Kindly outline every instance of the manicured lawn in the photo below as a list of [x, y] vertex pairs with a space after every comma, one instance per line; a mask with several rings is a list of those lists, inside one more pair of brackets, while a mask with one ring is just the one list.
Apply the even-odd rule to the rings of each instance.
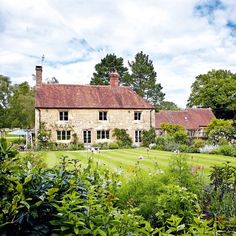
[[[175, 155], [175, 153], [155, 150], [148, 151], [142, 147], [138, 149], [128, 149], [118, 150], [100, 151], [100, 153], [93, 153], [86, 151], [72, 151], [42, 152], [42, 156], [44, 156], [47, 163], [50, 168], [54, 167], [54, 166], [60, 162], [60, 156], [64, 155], [69, 157], [69, 159], [79, 159], [82, 165], [86, 164], [89, 157], [93, 157], [95, 162], [102, 166], [106, 166], [114, 170], [119, 170], [121, 169], [126, 172], [131, 173], [133, 172], [137, 163], [141, 169], [148, 171], [157, 168], [164, 170], [168, 167], [169, 159]], [[192, 166], [204, 166], [204, 173], [208, 174], [211, 166], [218, 165], [222, 165], [228, 161], [230, 161], [231, 165], [236, 166], [236, 158], [218, 155], [208, 154], [186, 154], [186, 157]]]

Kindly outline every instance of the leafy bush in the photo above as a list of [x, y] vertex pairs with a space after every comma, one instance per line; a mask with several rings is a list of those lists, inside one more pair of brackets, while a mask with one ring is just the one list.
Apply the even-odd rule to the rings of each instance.
[[201, 139], [194, 139], [193, 142], [192, 146], [196, 148], [201, 148], [205, 146], [205, 141]]
[[233, 121], [231, 120], [215, 119], [211, 121], [206, 130], [206, 132], [208, 136], [210, 142], [214, 145], [220, 144], [224, 144], [230, 141], [233, 137], [235, 133], [235, 129], [233, 127]]
[[[93, 164], [90, 157], [86, 168], [82, 170], [77, 160], [72, 161], [74, 167], [70, 172], [67, 168], [69, 163], [64, 156], [59, 167], [52, 169], [44, 169], [32, 164], [30, 160], [33, 156], [27, 157], [22, 158], [18, 157], [14, 162], [12, 159], [0, 163], [0, 190], [1, 194], [0, 205], [0, 235], [11, 235], [94, 235], [150, 235], [153, 230], [147, 222], [132, 209], [121, 210], [115, 206], [119, 180], [116, 175], [111, 173], [105, 169], [92, 168]], [[16, 165], [16, 160], [19, 165]]]
[[156, 135], [155, 129], [154, 128], [150, 128], [152, 129], [146, 131], [145, 129], [142, 133], [142, 145], [146, 147], [149, 147], [150, 144], [155, 143]]
[[0, 163], [9, 158], [12, 158], [16, 156], [18, 152], [12, 144], [10, 145], [8, 145], [6, 139], [2, 138], [0, 140]]
[[127, 133], [125, 129], [121, 129], [115, 128], [113, 131], [113, 136], [116, 137], [117, 143], [119, 146], [120, 147], [124, 148], [128, 148], [132, 146], [132, 140]]
[[174, 133], [173, 136], [174, 141], [178, 144], [187, 144], [187, 143], [189, 140], [188, 133], [187, 135], [186, 131], [178, 131]]
[[113, 142], [114, 143], [109, 143], [108, 147], [110, 148], [108, 149], [119, 149], [119, 145], [117, 143]]
[[236, 146], [234, 145], [222, 145], [218, 147], [214, 152], [214, 153], [219, 154], [223, 154], [221, 155], [236, 157]]
[[161, 123], [160, 126], [163, 131], [167, 133], [165, 134], [171, 135], [175, 134], [177, 132], [186, 132], [185, 128], [183, 126], [176, 124], [165, 123]]
[[199, 153], [199, 148], [193, 146], [189, 146], [185, 144], [183, 144], [179, 146], [179, 150], [180, 152], [191, 153]]
[[214, 218], [217, 224], [221, 227], [228, 231], [236, 231], [236, 200], [235, 196], [236, 182], [236, 167], [233, 166], [232, 167], [228, 161], [224, 166], [213, 166], [210, 176], [210, 184], [205, 190], [203, 195], [204, 197], [203, 205], [203, 209], [205, 213], [208, 217]]

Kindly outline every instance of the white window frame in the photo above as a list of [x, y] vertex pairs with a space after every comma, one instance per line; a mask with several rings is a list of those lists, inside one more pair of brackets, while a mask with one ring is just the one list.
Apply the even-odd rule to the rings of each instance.
[[69, 119], [69, 112], [67, 111], [59, 111], [59, 120], [62, 121], [68, 121]]
[[110, 130], [97, 130], [97, 140], [99, 140], [110, 139]]
[[140, 111], [134, 111], [134, 120], [136, 121], [140, 121], [141, 119], [142, 112]]
[[135, 130], [135, 143], [141, 143], [142, 141], [142, 131], [140, 130]]
[[57, 130], [57, 140], [59, 141], [70, 140], [71, 138], [71, 131], [69, 130]]
[[108, 112], [106, 111], [99, 111], [99, 121], [107, 121], [108, 119], [107, 120], [108, 116]]
[[84, 144], [91, 144], [92, 137], [92, 133], [91, 130], [83, 130], [83, 138]]

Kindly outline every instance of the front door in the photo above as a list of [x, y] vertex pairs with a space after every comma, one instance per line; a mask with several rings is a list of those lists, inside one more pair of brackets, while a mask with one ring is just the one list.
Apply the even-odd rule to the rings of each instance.
[[91, 143], [91, 131], [89, 130], [84, 130], [83, 132], [83, 136], [84, 144], [86, 145], [90, 145]]

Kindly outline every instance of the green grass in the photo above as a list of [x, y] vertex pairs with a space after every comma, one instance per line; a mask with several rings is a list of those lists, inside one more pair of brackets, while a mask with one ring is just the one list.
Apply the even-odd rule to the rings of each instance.
[[[85, 151], [72, 151], [42, 152], [42, 153], [50, 169], [60, 162], [59, 156], [65, 155], [69, 157], [69, 159], [79, 159], [83, 165], [87, 163], [88, 158], [92, 156], [95, 162], [102, 166], [106, 166], [113, 170], [117, 170], [121, 169], [127, 173], [132, 173], [138, 162], [140, 168], [147, 171], [157, 168], [164, 170], [168, 167], [169, 159], [176, 154], [169, 152], [156, 150], [152, 150], [148, 151], [142, 147], [138, 149], [126, 149], [118, 150], [100, 151], [100, 153], [93, 153]], [[209, 154], [186, 154], [186, 157], [191, 165], [196, 166], [204, 166], [204, 173], [207, 174], [210, 172], [210, 168], [215, 165], [222, 165], [228, 161], [230, 161], [231, 165], [236, 166], [236, 158], [219, 155]], [[142, 160], [138, 159], [141, 155], [144, 159]]]

